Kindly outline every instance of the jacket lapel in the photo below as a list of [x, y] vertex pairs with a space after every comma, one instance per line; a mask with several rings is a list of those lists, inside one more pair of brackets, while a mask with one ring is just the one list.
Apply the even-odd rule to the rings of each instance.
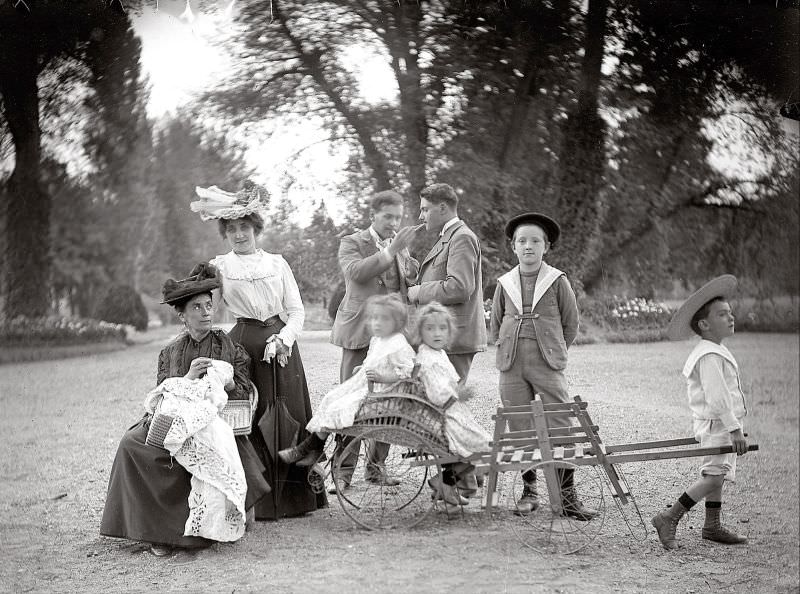
[[443, 238], [439, 238], [439, 241], [431, 249], [425, 257], [420, 266], [421, 268], [427, 265], [427, 263], [435, 258], [444, 248], [447, 242]]
[[551, 266], [545, 262], [542, 262], [540, 270], [537, 277], [531, 308], [532, 311], [547, 290], [558, 278], [564, 274], [563, 272], [556, 268]]
[[498, 282], [503, 288], [514, 306], [519, 313], [522, 313], [523, 309], [519, 271], [519, 266], [517, 265], [508, 272], [499, 277]]
[[460, 220], [450, 227], [439, 239], [438, 243], [433, 246], [424, 259], [420, 266], [420, 268], [424, 267], [427, 263], [438, 255], [450, 241], [455, 231], [465, 224]]
[[367, 257], [378, 252], [378, 248], [371, 233], [368, 228], [359, 232], [359, 239], [361, 242], [361, 247], [360, 249], [363, 256]]
[[[519, 266], [517, 265], [508, 272], [499, 277], [498, 281], [505, 290], [512, 303], [520, 313], [523, 311]], [[534, 291], [533, 301], [531, 305], [531, 311], [535, 308], [540, 299], [553, 283], [564, 273], [558, 269], [549, 265], [543, 261], [538, 275]]]

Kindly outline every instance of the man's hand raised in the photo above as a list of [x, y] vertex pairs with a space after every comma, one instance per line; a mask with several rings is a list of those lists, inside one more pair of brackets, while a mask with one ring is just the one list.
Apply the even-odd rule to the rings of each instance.
[[395, 236], [388, 248], [391, 255], [394, 256], [402, 250], [410, 245], [414, 238], [420, 226], [407, 226], [400, 229]]

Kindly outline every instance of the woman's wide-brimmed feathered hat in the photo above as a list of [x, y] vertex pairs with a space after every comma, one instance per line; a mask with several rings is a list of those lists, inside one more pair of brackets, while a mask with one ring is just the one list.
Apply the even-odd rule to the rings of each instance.
[[713, 299], [722, 297], [729, 298], [737, 286], [737, 280], [735, 276], [726, 274], [711, 280], [688, 297], [673, 316], [667, 328], [667, 337], [671, 340], [684, 340], [696, 335], [691, 327], [691, 321], [695, 314], [707, 303]]
[[221, 279], [216, 268], [207, 262], [202, 262], [194, 266], [187, 278], [180, 280], [168, 279], [164, 284], [162, 290], [163, 299], [161, 303], [170, 305], [184, 301], [198, 294], [209, 293], [213, 290], [221, 287], [222, 284]]
[[555, 220], [543, 214], [534, 212], [529, 212], [515, 216], [508, 221], [505, 227], [505, 234], [509, 239], [513, 239], [514, 232], [518, 226], [525, 224], [534, 224], [542, 228], [545, 232], [551, 247], [555, 245], [560, 235], [560, 226]]
[[267, 190], [247, 179], [242, 189], [235, 193], [227, 192], [215, 186], [205, 188], [197, 186], [195, 190], [200, 200], [190, 203], [191, 211], [199, 213], [203, 221], [218, 219], [234, 220], [254, 213], [262, 215], [266, 208], [269, 197]]

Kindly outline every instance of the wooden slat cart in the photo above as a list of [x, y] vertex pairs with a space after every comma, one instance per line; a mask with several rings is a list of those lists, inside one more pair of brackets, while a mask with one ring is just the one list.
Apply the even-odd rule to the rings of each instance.
[[[608, 484], [613, 501], [633, 535], [635, 524], [647, 534], [648, 528], [619, 465], [625, 463], [701, 456], [733, 452], [732, 446], [698, 448], [694, 437], [612, 445], [602, 443], [599, 427], [590, 418], [587, 403], [577, 396], [572, 403], [544, 404], [538, 399], [528, 405], [498, 408], [494, 417], [494, 430], [490, 451], [463, 458], [449, 454], [443, 427], [444, 413], [426, 399], [420, 382], [413, 378], [397, 382], [389, 392], [370, 394], [364, 402], [353, 426], [338, 432], [358, 439], [328, 464], [342, 510], [358, 524], [368, 529], [410, 527], [422, 521], [434, 507], [429, 480], [445, 463], [468, 462], [474, 465], [478, 475], [485, 475], [484, 504], [487, 516], [500, 509], [515, 510], [522, 492], [521, 472], [532, 470], [545, 481], [538, 480], [540, 507], [531, 514], [518, 513], [511, 523], [512, 528], [524, 544], [541, 552], [572, 553], [581, 550], [597, 537], [605, 523], [606, 500], [605, 491]], [[366, 476], [374, 466], [359, 441], [372, 439], [392, 445], [384, 472], [401, 480], [399, 486], [370, 483]], [[565, 470], [572, 470], [574, 488], [584, 505], [596, 513], [590, 520], [564, 507], [565, 489], [560, 478]], [[500, 474], [513, 472], [512, 487], [504, 489], [507, 503], [501, 506], [498, 488]], [[327, 471], [316, 464], [316, 471], [309, 473], [309, 480], [317, 489], [324, 489]], [[553, 415], [570, 418], [570, 427], [549, 427]], [[508, 420], [527, 420], [528, 429], [515, 431], [508, 429]], [[352, 474], [351, 487], [344, 489], [344, 479]], [[350, 467], [345, 466], [347, 459], [355, 460]], [[751, 444], [748, 449], [757, 451], [758, 445]]]
[[[515, 472], [511, 496], [515, 506], [522, 491], [521, 471], [534, 470], [545, 478], [546, 489], [539, 488], [540, 509], [530, 514], [520, 516], [520, 522], [511, 523], [523, 543], [541, 552], [570, 553], [578, 551], [594, 540], [601, 530], [605, 519], [605, 505], [604, 482], [609, 485], [613, 500], [632, 533], [634, 523], [638, 524], [647, 532], [648, 528], [619, 465], [625, 463], [702, 456], [734, 452], [732, 446], [700, 448], [693, 437], [613, 445], [606, 445], [601, 440], [598, 426], [591, 420], [586, 402], [576, 395], [572, 404], [543, 404], [539, 399], [525, 406], [499, 407], [494, 417], [495, 425], [491, 451], [472, 458], [478, 473], [487, 475], [485, 508], [488, 515], [500, 504], [497, 489], [499, 473]], [[596, 511], [596, 516], [589, 521], [573, 518], [565, 508], [559, 470], [574, 470], [575, 488], [585, 506]], [[549, 428], [548, 418], [566, 415], [574, 419], [575, 425], [564, 428]], [[529, 418], [531, 429], [513, 432], [507, 428], [508, 420]], [[748, 451], [758, 450], [758, 445], [751, 444]], [[438, 458], [437, 464], [447, 463], [448, 459]]]

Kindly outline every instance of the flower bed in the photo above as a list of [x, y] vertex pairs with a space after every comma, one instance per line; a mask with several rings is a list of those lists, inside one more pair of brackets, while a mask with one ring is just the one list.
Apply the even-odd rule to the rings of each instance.
[[603, 341], [614, 343], [654, 342], [666, 339], [665, 331], [673, 313], [669, 307], [662, 303], [640, 297], [630, 298], [612, 296], [605, 298], [585, 298], [580, 305], [582, 317], [597, 328]]
[[0, 321], [0, 343], [5, 347], [58, 346], [78, 345], [107, 342], [126, 342], [126, 331], [123, 325], [105, 322], [92, 319], [57, 317], [29, 318], [18, 317], [13, 319]]

